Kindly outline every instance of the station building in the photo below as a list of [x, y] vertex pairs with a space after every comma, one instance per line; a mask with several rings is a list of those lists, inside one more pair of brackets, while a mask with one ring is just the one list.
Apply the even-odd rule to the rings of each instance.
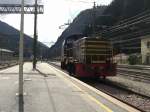
[[141, 41], [141, 49], [142, 59], [142, 63], [145, 64], [150, 65], [150, 35], [145, 35], [147, 36], [140, 37], [142, 38]]
[[119, 64], [128, 64], [128, 60], [129, 56], [128, 55], [124, 53], [122, 53], [115, 55], [113, 58], [114, 62], [118, 63]]
[[4, 63], [3, 62], [11, 60], [13, 58], [13, 54], [14, 52], [10, 50], [6, 49], [4, 49], [0, 48], [0, 64]]

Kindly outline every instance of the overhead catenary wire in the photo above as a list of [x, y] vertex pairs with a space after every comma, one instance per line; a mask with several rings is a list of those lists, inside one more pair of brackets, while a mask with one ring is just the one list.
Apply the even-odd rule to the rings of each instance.
[[[68, 8], [70, 17], [71, 17], [71, 22], [69, 22], [70, 20], [70, 18], [67, 23], [64, 24], [59, 26], [59, 29], [65, 29], [66, 27], [67, 26], [71, 24], [74, 18], [73, 16], [74, 16], [71, 12], [71, 10], [70, 5]], [[95, 5], [95, 1], [93, 0], [89, 1], [79, 0], [64, 0], [68, 2], [81, 3], [93, 4], [94, 3]]]
[[[112, 26], [109, 30], [109, 31], [113, 30], [111, 31], [116, 30], [123, 28], [135, 25], [142, 22], [147, 22], [148, 21], [149, 23], [150, 19], [150, 11], [149, 10], [145, 12], [147, 13], [142, 13], [140, 16], [136, 16], [136, 18], [130, 20], [129, 18], [129, 21], [119, 23], [119, 24]], [[131, 16], [131, 18], [132, 18], [132, 17]]]
[[[146, 27], [147, 24], [147, 27], [149, 23], [146, 23], [150, 21], [150, 15], [148, 12], [147, 14], [148, 10], [146, 13], [140, 14], [142, 15], [139, 15], [143, 17], [139, 17], [134, 20], [133, 19], [131, 23], [130, 21], [128, 22], [126, 23], [128, 24], [122, 23], [124, 24], [120, 24], [120, 26], [115, 29], [115, 26], [111, 27], [107, 32], [107, 30], [103, 32], [103, 35], [107, 34], [109, 35], [107, 36], [111, 41], [113, 41], [114, 44], [119, 44], [122, 45], [120, 44], [132, 45], [128, 43], [132, 42], [140, 41], [145, 38], [141, 36], [146, 35], [148, 35], [150, 30], [150, 28], [145, 28], [145, 29], [138, 24], [140, 24], [144, 22]], [[129, 26], [133, 26], [133, 25], [138, 28], [137, 30], [139, 31], [135, 31], [130, 30], [131, 27]], [[126, 30], [123, 33], [122, 30], [124, 30], [125, 29]], [[122, 34], [119, 34], [119, 32], [122, 32]], [[146, 14], [144, 17], [143, 14]], [[123, 46], [119, 46], [122, 47], [123, 49]], [[110, 36], [112, 37], [108, 37], [108, 36]], [[143, 23], [142, 25], [144, 25]], [[124, 28], [128, 28], [126, 29]], [[130, 32], [132, 31], [132, 33]]]
[[[94, 3], [94, 1], [93, 0], [91, 2], [86, 0], [85, 2], [84, 0], [65, 0], [70, 2], [87, 3], [89, 4], [89, 3]], [[93, 2], [92, 2], [93, 1]]]
[[150, 28], [148, 28], [148, 26], [150, 22], [150, 11], [146, 11], [133, 17], [129, 18], [125, 20], [123, 20], [120, 22], [119, 22], [113, 26], [108, 28], [108, 29], [102, 31], [101, 30], [99, 34], [103, 36], [104, 35], [106, 35], [106, 39], [108, 37], [113, 44], [120, 44], [121, 49], [130, 49], [128, 50], [137, 49], [141, 49], [141, 43], [142, 39], [146, 38], [142, 35], [146, 35], [150, 34], [149, 31], [150, 33]]
[[[150, 29], [144, 29], [146, 30], [142, 30], [131, 33], [127, 33], [123, 35], [124, 34], [117, 36], [116, 37], [117, 34], [111, 37], [108, 38], [112, 41], [119, 40], [121, 40], [119, 39], [123, 40], [123, 38], [130, 37], [131, 39], [134, 38], [139, 38], [137, 37], [141, 36], [145, 34], [148, 35], [150, 31]], [[115, 37], [114, 38], [114, 36], [115, 36]]]

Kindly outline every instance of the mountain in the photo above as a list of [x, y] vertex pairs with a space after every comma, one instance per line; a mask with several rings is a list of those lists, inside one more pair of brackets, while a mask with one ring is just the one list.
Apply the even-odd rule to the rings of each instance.
[[[0, 22], [0, 48], [7, 49], [14, 51], [17, 56], [19, 52], [19, 45], [20, 31], [19, 31], [13, 27], [9, 25], [8, 24], [1, 21]], [[29, 57], [32, 55], [33, 43], [33, 38], [32, 38], [29, 36], [25, 34], [24, 35], [24, 56]], [[40, 42], [38, 42], [38, 48], [39, 50], [43, 50], [44, 51], [48, 49], [48, 47]]]
[[128, 18], [136, 15], [143, 12], [143, 11], [148, 10], [150, 9], [150, 0], [113, 0], [111, 4], [108, 6], [104, 12], [104, 15], [110, 15], [114, 17], [118, 22], [121, 19], [126, 19]]
[[89, 36], [93, 34], [93, 29], [92, 24], [95, 24], [94, 30], [99, 33], [104, 29], [102, 28], [109, 26], [109, 27], [113, 26], [123, 19], [126, 19], [134, 16], [145, 11], [150, 9], [150, 0], [113, 0], [111, 4], [107, 6], [101, 6], [97, 7], [94, 9], [88, 9], [81, 12], [74, 20], [70, 25], [62, 34], [58, 39], [56, 43], [49, 49], [50, 54], [53, 58], [54, 55], [55, 57], [60, 56], [62, 43], [65, 39], [75, 35], [81, 37], [85, 36]]
[[[95, 15], [95, 18], [97, 18], [102, 15], [103, 11], [105, 10], [106, 6], [99, 6], [94, 9], [96, 10], [89, 9], [82, 11], [73, 21], [69, 26], [61, 35], [58, 39], [56, 43], [49, 49], [50, 54], [51, 54], [58, 56], [60, 55], [62, 42], [67, 38], [72, 36], [76, 36], [74, 35], [81, 37], [86, 36], [86, 35], [85, 31], [87, 27], [92, 25], [94, 20], [93, 13], [94, 11]], [[54, 53], [55, 51], [55, 54]]]

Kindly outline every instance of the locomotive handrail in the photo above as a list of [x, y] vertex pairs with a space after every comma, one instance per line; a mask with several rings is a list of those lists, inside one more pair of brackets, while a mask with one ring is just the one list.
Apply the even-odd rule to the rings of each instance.
[[87, 50], [84, 49], [82, 50], [89, 51], [111, 51], [111, 49], [85, 49]]
[[91, 47], [98, 48], [113, 48], [111, 47], [106, 45], [106, 46], [99, 45], [101, 46], [93, 45], [81, 45], [81, 48], [87, 48]]
[[80, 55], [87, 56], [85, 55], [94, 56], [92, 55], [100, 56], [106, 56], [113, 55], [111, 53], [105, 54], [94, 54], [96, 53], [92, 54], [93, 53], [89, 54], [91, 53], [87, 54], [88, 53], [84, 54], [86, 53]]

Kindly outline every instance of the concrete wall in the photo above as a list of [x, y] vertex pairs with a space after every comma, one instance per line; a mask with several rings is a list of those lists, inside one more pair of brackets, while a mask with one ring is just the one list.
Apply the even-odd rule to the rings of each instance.
[[[150, 64], [150, 35], [146, 35], [148, 36], [143, 36], [141, 40], [141, 49], [142, 59], [142, 63], [145, 64]], [[149, 46], [148, 44], [149, 42]]]

